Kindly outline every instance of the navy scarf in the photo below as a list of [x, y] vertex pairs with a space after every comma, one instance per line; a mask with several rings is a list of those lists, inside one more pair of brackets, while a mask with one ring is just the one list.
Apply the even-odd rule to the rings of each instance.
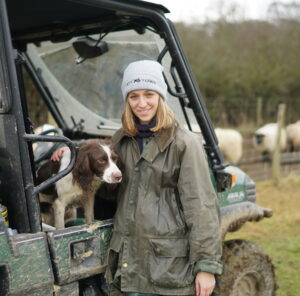
[[141, 152], [142, 152], [146, 142], [145, 139], [149, 138], [155, 133], [149, 129], [153, 128], [156, 124], [156, 119], [155, 117], [147, 124], [141, 124], [138, 119], [135, 120], [135, 124], [137, 128], [138, 132], [136, 136], [134, 137], [136, 140], [138, 144], [140, 151]]

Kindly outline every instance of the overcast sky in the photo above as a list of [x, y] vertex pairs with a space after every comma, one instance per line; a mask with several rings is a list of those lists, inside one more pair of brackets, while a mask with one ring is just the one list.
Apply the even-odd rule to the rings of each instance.
[[[238, 7], [237, 15], [243, 18], [252, 19], [266, 19], [268, 14], [267, 13], [268, 8], [271, 3], [275, 2], [275, 0], [150, 0], [149, 2], [158, 3], [163, 5], [172, 12], [167, 16], [173, 21], [198, 22], [204, 22], [208, 18], [212, 20], [217, 19], [220, 15], [220, 11], [224, 13], [230, 10], [230, 7], [234, 6]], [[289, 3], [293, 2], [300, 3], [300, 0], [281, 0], [276, 2]]]

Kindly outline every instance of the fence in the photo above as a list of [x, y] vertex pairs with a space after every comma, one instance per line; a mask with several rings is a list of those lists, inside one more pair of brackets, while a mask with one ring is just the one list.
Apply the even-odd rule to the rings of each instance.
[[[272, 162], [271, 158], [265, 157], [260, 154], [253, 146], [253, 140], [251, 134], [247, 134], [243, 141], [243, 155], [237, 166], [245, 172], [255, 181], [261, 181], [268, 180], [272, 179], [273, 175], [272, 170]], [[300, 175], [300, 152], [285, 152], [280, 154], [281, 158], [280, 165], [280, 172], [282, 178], [292, 173]]]
[[[280, 98], [268, 99], [260, 97], [248, 99], [232, 98], [228, 99], [222, 98], [215, 98], [205, 99], [207, 107], [215, 127], [230, 128], [238, 130], [243, 136], [243, 155], [238, 165], [243, 170], [255, 181], [260, 181], [268, 179], [273, 179], [276, 184], [280, 182], [280, 178], [292, 173], [300, 173], [300, 152], [284, 153], [280, 153], [279, 143], [281, 134], [277, 132], [275, 150], [271, 157], [267, 158], [263, 156], [254, 148], [253, 141], [253, 136], [256, 129], [267, 123], [277, 122], [279, 126], [284, 127], [289, 124], [294, 122], [300, 120], [299, 100], [296, 98]], [[282, 130], [279, 127], [278, 131]]]

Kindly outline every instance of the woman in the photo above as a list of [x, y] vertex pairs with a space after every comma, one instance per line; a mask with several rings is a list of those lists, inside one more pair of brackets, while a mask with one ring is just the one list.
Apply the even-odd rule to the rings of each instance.
[[122, 85], [122, 92], [125, 103], [125, 109], [122, 116], [122, 127], [113, 137], [114, 147], [121, 157], [125, 167], [124, 178], [118, 191], [117, 202], [117, 209], [114, 219], [114, 230], [109, 249], [106, 275], [111, 294], [115, 291], [120, 290], [127, 296], [136, 296], [142, 294], [171, 295], [188, 295], [207, 296], [211, 294], [215, 285], [215, 274], [222, 274], [222, 266], [219, 261], [221, 256], [221, 243], [217, 199], [211, 181], [206, 157], [200, 137], [182, 128], [174, 118], [173, 114], [165, 102], [167, 94], [167, 87], [162, 74], [162, 66], [156, 61], [144, 60], [131, 63], [125, 70]]

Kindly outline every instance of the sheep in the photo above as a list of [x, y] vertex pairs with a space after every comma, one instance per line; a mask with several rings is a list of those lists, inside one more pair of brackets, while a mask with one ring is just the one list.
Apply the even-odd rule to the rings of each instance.
[[237, 164], [240, 159], [241, 159], [242, 153], [242, 149], [243, 139], [241, 134], [237, 131], [233, 129], [230, 129], [216, 128], [215, 131], [219, 143], [219, 147], [224, 156], [225, 160], [231, 164]]
[[300, 151], [300, 120], [292, 124], [287, 125], [286, 129], [287, 137], [288, 150], [291, 152], [294, 151]]
[[[278, 126], [278, 124], [276, 123], [269, 123], [265, 125], [256, 130], [253, 136], [253, 143], [255, 148], [265, 156], [269, 158], [273, 153], [275, 149]], [[280, 150], [281, 152], [286, 150], [287, 144], [287, 134], [285, 128], [282, 128], [281, 133], [280, 146]]]

